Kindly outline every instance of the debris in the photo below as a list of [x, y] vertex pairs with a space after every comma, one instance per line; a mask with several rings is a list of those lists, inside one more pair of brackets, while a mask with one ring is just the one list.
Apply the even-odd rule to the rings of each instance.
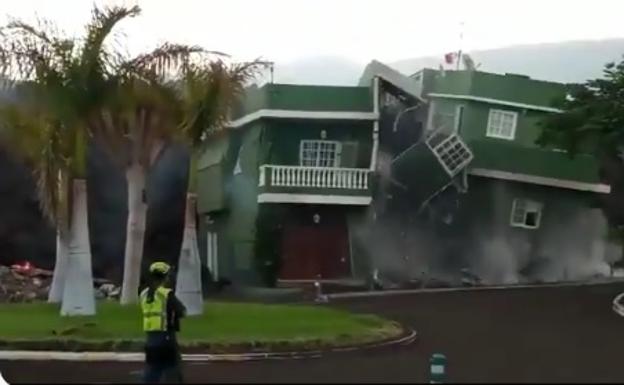
[[4, 266], [0, 266], [0, 302], [28, 302], [47, 299], [52, 273], [47, 274], [44, 270], [38, 269], [29, 262], [24, 262], [15, 264], [10, 267]]
[[[0, 303], [13, 302], [22, 302], [43, 301], [47, 300], [52, 280], [53, 271], [39, 269], [31, 263], [26, 261], [10, 266], [11, 267], [0, 265]], [[113, 284], [110, 281], [102, 279], [94, 279], [94, 285], [96, 298], [101, 299], [105, 299], [118, 298], [121, 292], [120, 287]]]

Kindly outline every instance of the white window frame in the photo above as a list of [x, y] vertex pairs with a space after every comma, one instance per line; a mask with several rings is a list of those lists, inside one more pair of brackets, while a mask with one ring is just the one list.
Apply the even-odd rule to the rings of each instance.
[[426, 143], [449, 176], [454, 177], [471, 162], [474, 156], [470, 150], [457, 134], [452, 134], [436, 145], [432, 147], [429, 139]]
[[[510, 226], [515, 227], [534, 230], [539, 228], [541, 223], [543, 204], [539, 202], [534, 201], [527, 199], [516, 198], [513, 202], [510, 217]], [[536, 213], [535, 225], [526, 225], [528, 213]], [[523, 210], [522, 215], [522, 221], [516, 221], [516, 210]], [[522, 203], [525, 207], [521, 208], [517, 207]]]
[[455, 108], [454, 125], [454, 133], [457, 134], [459, 133], [461, 127], [460, 126], [463, 122], [463, 117], [465, 109], [465, 106], [462, 104], [458, 105], [457, 104]]
[[299, 158], [299, 162], [300, 166], [304, 166], [303, 162], [304, 148], [305, 144], [314, 143], [319, 144], [318, 148], [318, 152], [320, 152], [320, 144], [331, 144], [335, 145], [335, 153], [334, 164], [331, 166], [320, 166], [320, 156], [317, 152], [316, 164], [315, 166], [305, 165], [305, 167], [339, 167], [341, 159], [342, 143], [338, 141], [324, 140], [300, 140]]
[[[509, 140], [514, 140], [517, 126], [518, 113], [514, 111], [498, 109], [490, 109], [489, 111], [488, 122], [486, 132], [486, 136], [493, 138]], [[504, 116], [510, 116], [513, 120], [512, 128], [510, 135], [506, 135], [500, 134], [500, 128], [494, 128], [494, 114], [501, 114], [501, 122]]]

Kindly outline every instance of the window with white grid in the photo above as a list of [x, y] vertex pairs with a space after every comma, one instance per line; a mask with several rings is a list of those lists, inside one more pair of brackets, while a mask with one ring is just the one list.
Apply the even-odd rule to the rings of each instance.
[[453, 176], [455, 175], [469, 164], [473, 157], [473, 156], [468, 148], [460, 139], [457, 135], [451, 135], [438, 144], [433, 147], [433, 150], [437, 157], [441, 162], [449, 175]]
[[525, 199], [514, 199], [512, 207], [511, 218], [510, 224], [514, 227], [519, 227], [529, 229], [535, 229], [539, 228], [541, 217], [543, 207], [541, 203]]
[[314, 140], [302, 140], [300, 146], [300, 166], [317, 167], [338, 167], [340, 160], [341, 143], [336, 141]]
[[515, 112], [495, 109], [491, 109], [489, 113], [487, 131], [486, 135], [489, 137], [511, 140], [515, 139], [515, 134], [518, 114]]

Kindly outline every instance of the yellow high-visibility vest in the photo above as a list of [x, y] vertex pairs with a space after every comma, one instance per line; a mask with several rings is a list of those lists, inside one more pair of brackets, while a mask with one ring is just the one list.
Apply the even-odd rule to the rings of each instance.
[[167, 331], [167, 316], [166, 312], [167, 302], [167, 297], [172, 290], [161, 286], [156, 289], [154, 293], [153, 301], [148, 302], [148, 289], [143, 290], [140, 297], [143, 316], [143, 328], [145, 332], [160, 331]]

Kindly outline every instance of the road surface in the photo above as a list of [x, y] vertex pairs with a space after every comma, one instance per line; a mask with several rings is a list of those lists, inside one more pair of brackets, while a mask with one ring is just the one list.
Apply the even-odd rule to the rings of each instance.
[[[433, 352], [443, 352], [448, 358], [448, 381], [460, 382], [624, 382], [624, 319], [611, 311], [611, 300], [624, 289], [624, 284], [508, 290], [415, 294], [343, 300], [331, 304], [359, 312], [380, 314], [416, 329], [420, 337], [413, 345], [370, 351], [332, 354], [316, 359], [235, 363], [188, 363], [185, 367], [187, 382], [262, 382], [266, 383], [339, 382], [395, 382], [412, 383], [428, 381], [428, 359]], [[138, 382], [141, 365], [128, 363], [10, 362], [0, 362], [0, 370], [10, 383], [31, 382], [88, 383]]]

